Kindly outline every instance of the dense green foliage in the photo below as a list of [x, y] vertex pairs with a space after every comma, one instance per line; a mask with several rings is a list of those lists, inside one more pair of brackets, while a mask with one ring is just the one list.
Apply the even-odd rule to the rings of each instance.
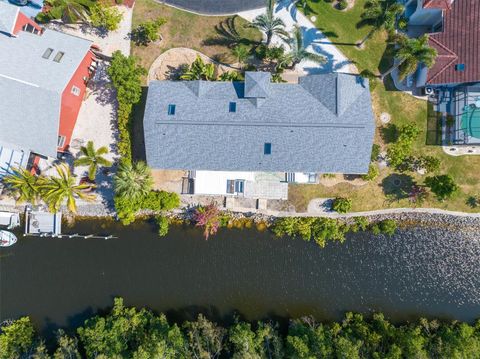
[[369, 166], [369, 168], [368, 173], [362, 176], [362, 179], [368, 181], [372, 181], [376, 179], [379, 175], [380, 172], [379, 171], [378, 166], [373, 163], [372, 162]]
[[88, 141], [87, 146], [82, 146], [80, 149], [80, 157], [75, 160], [74, 163], [75, 166], [88, 166], [88, 177], [91, 181], [95, 181], [96, 174], [99, 166], [111, 167], [112, 163], [102, 156], [108, 153], [108, 149], [105, 145], [95, 150], [94, 146], [93, 141]]
[[430, 188], [430, 189], [436, 196], [440, 201], [442, 201], [451, 197], [457, 192], [459, 188], [452, 177], [449, 175], [439, 175], [437, 176], [427, 177], [425, 181], [426, 186]]
[[134, 41], [137, 46], [140, 45], [147, 46], [150, 42], [154, 42], [160, 39], [159, 31], [161, 26], [165, 24], [166, 20], [162, 18], [158, 18], [154, 20], [148, 20], [141, 23], [135, 28], [132, 31], [131, 35], [132, 41]]
[[158, 216], [156, 217], [156, 221], [158, 228], [158, 235], [161, 237], [163, 237], [167, 235], [169, 230], [169, 223], [168, 218], [167, 218], [163, 216]]
[[[291, 321], [285, 334], [281, 333], [276, 322], [270, 320], [249, 323], [236, 318], [230, 326], [224, 327], [200, 315], [193, 321], [188, 321], [180, 325], [169, 323], [165, 314], [156, 315], [150, 310], [125, 307], [121, 298], [115, 298], [112, 310], [105, 316], [95, 316], [87, 320], [77, 330], [77, 336], [70, 337], [60, 330], [57, 335], [57, 344], [52, 349], [54, 359], [75, 358], [127, 358], [142, 359], [161, 358], [165, 359], [216, 358], [294, 359], [341, 358], [349, 359], [362, 358], [381, 359], [426, 358], [478, 358], [480, 351], [480, 321], [472, 325], [456, 321], [446, 322], [423, 319], [403, 325], [393, 325], [380, 313], [373, 314], [369, 319], [360, 314], [347, 313], [341, 322], [318, 323], [311, 316]], [[41, 339], [35, 335], [34, 329], [28, 318], [21, 318], [8, 325], [3, 326], [0, 331], [0, 359], [35, 358], [52, 358], [48, 353]]]
[[411, 154], [413, 147], [413, 143], [417, 138], [419, 134], [420, 130], [415, 124], [409, 124], [402, 127], [398, 132], [397, 136], [397, 140], [394, 144], [390, 145], [387, 151], [387, 155], [390, 165], [396, 168], [401, 166], [404, 162]]
[[333, 200], [333, 202], [332, 209], [337, 212], [343, 214], [350, 212], [352, 208], [352, 200], [348, 198], [338, 197]]
[[89, 19], [92, 26], [104, 29], [108, 31], [114, 31], [118, 29], [123, 17], [121, 13], [116, 6], [111, 6], [109, 7], [97, 2], [90, 10], [90, 14]]
[[180, 202], [179, 196], [176, 193], [163, 191], [154, 191], [152, 190], [139, 197], [133, 199], [119, 195], [115, 196], [115, 207], [118, 217], [125, 226], [133, 222], [138, 211], [143, 210], [148, 210], [157, 212], [170, 210], [179, 206]]
[[327, 241], [336, 241], [342, 243], [345, 239], [345, 234], [349, 232], [354, 232], [370, 230], [376, 235], [381, 234], [393, 235], [397, 227], [396, 221], [389, 219], [377, 222], [370, 223], [366, 217], [354, 217], [353, 223], [349, 223], [334, 219], [318, 217], [284, 217], [276, 219], [271, 228], [272, 232], [278, 237], [289, 236], [295, 238], [300, 238], [306, 241], [314, 240], [321, 248], [325, 247]]
[[140, 101], [142, 93], [142, 82], [141, 77], [146, 74], [146, 70], [138, 65], [135, 57], [126, 57], [119, 51], [114, 51], [110, 66], [107, 71], [117, 92], [118, 108], [117, 114], [118, 118], [119, 139], [118, 143], [118, 151], [121, 156], [123, 162], [131, 162], [132, 155], [131, 150], [130, 127], [131, 127], [130, 120], [132, 110], [132, 106]]

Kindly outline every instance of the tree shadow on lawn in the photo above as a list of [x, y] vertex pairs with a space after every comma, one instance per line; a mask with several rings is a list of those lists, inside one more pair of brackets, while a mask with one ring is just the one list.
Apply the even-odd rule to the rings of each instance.
[[398, 201], [409, 197], [412, 188], [415, 182], [412, 176], [405, 174], [399, 174], [395, 173], [388, 176], [382, 180], [381, 186], [384, 194], [389, 201]]
[[203, 41], [201, 45], [208, 46], [224, 46], [231, 49], [238, 45], [243, 45], [248, 46], [257, 45], [258, 42], [247, 38], [241, 35], [237, 29], [236, 20], [238, 16], [236, 15], [223, 20], [215, 26], [215, 30], [218, 36], [210, 37]]

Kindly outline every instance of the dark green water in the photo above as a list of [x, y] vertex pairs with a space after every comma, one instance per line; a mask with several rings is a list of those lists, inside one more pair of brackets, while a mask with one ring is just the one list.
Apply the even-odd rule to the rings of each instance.
[[128, 305], [147, 306], [158, 311], [166, 311], [179, 321], [202, 311], [217, 320], [229, 317], [235, 310], [250, 320], [271, 316], [286, 318], [312, 314], [321, 319], [340, 319], [345, 311], [351, 310], [366, 313], [381, 311], [394, 321], [403, 321], [422, 316], [453, 318], [470, 321], [480, 316], [480, 245], [478, 232], [468, 235], [432, 229], [414, 229], [401, 232], [393, 238], [363, 234], [351, 235], [344, 244], [330, 244], [324, 249], [301, 240], [275, 239], [269, 234], [250, 230], [225, 230], [206, 242], [197, 229], [172, 228], [168, 237], [158, 239], [153, 225], [142, 223], [127, 227], [110, 223], [101, 228], [100, 222], [84, 222], [72, 229], [73, 233], [111, 233], [120, 237], [112, 240], [87, 239], [21, 238], [14, 247], [0, 249], [0, 320], [29, 314], [36, 324], [47, 331], [52, 328], [78, 325], [87, 317], [110, 306], [114, 296], [123, 296]]

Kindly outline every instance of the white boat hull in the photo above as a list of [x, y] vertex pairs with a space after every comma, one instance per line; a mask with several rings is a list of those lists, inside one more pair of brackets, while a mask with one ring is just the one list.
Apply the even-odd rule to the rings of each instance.
[[0, 247], [7, 247], [12, 245], [16, 243], [17, 241], [17, 237], [12, 233], [4, 230], [0, 230]]

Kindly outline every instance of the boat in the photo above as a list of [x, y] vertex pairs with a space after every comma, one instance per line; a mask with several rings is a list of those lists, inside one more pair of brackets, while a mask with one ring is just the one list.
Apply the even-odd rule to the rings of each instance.
[[17, 237], [12, 233], [4, 230], [0, 230], [0, 247], [7, 247], [12, 245], [16, 243], [17, 241]]
[[6, 229], [13, 229], [19, 226], [20, 226], [20, 217], [19, 213], [13, 212], [4, 211], [0, 211], [0, 228], [3, 227]]

